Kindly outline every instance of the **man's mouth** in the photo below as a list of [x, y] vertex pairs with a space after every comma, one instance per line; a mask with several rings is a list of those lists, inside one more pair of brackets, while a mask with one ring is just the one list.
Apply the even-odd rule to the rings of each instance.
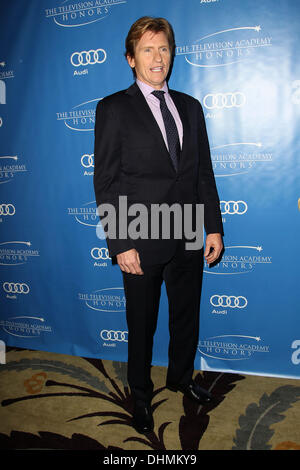
[[160, 67], [155, 67], [149, 69], [153, 72], [162, 72], [164, 68], [163, 66], [158, 66]]

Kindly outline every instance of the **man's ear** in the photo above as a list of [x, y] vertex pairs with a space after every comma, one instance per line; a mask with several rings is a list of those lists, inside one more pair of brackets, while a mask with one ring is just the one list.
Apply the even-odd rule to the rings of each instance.
[[126, 57], [128, 63], [131, 68], [134, 68], [135, 66], [135, 62], [134, 57], [131, 57], [128, 53]]

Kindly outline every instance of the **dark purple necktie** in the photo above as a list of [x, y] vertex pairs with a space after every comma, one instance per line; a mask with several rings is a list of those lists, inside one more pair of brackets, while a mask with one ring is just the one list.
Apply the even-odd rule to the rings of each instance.
[[164, 91], [156, 90], [151, 93], [160, 100], [160, 107], [165, 127], [167, 138], [170, 156], [174, 167], [177, 172], [178, 170], [178, 165], [180, 153], [180, 145], [178, 132], [176, 124], [174, 119], [165, 101]]

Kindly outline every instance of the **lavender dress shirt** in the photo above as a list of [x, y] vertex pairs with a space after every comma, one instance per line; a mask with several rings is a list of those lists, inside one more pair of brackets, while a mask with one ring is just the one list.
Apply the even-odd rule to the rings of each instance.
[[[136, 82], [144, 96], [158, 124], [163, 136], [167, 148], [168, 150], [168, 145], [164, 122], [162, 116], [160, 109], [160, 103], [159, 99], [155, 97], [152, 93], [155, 89], [147, 84], [137, 79]], [[165, 100], [168, 107], [175, 121], [177, 128], [181, 147], [182, 149], [183, 132], [183, 128], [181, 120], [179, 114], [171, 97], [169, 93], [167, 85], [165, 81], [163, 88], [162, 86], [161, 91], [165, 91]]]

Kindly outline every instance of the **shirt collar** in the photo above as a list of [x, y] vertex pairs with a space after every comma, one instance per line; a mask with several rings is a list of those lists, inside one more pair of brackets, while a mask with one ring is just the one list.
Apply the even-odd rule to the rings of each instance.
[[[137, 79], [136, 82], [143, 94], [146, 99], [155, 89], [151, 86]], [[164, 91], [167, 95], [168, 91], [168, 87], [166, 82], [165, 80], [163, 87], [159, 90]]]

